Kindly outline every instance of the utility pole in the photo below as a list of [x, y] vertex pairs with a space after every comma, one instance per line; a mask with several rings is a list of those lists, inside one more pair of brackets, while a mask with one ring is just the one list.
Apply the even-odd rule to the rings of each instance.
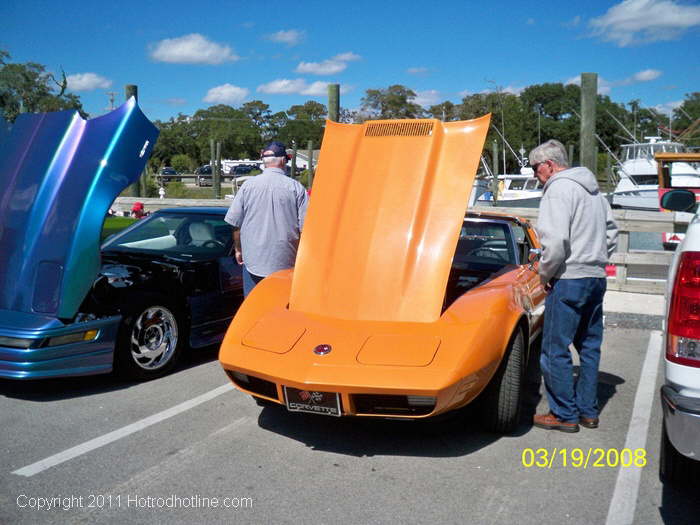
[[498, 142], [494, 138], [492, 145], [492, 156], [493, 170], [491, 184], [491, 189], [493, 197], [494, 203], [497, 202], [499, 196], [498, 193], [498, 163], [499, 165], [498, 156]]
[[339, 118], [339, 84], [328, 84], [327, 88], [328, 92], [328, 119], [334, 122], [338, 122]]
[[216, 144], [216, 154], [215, 167], [213, 170], [213, 177], [214, 199], [221, 199], [221, 142], [217, 141]]
[[105, 108], [105, 110], [112, 111], [114, 110], [114, 103], [115, 97], [117, 93], [113, 91], [112, 91], [105, 93], [108, 95], [109, 99], [109, 107]]
[[313, 141], [309, 140], [307, 145], [308, 155], [308, 188], [311, 189], [313, 182]]
[[290, 173], [291, 178], [296, 178], [296, 170], [297, 154], [297, 150], [296, 141], [293, 139], [291, 143], [292, 147], [292, 155]]
[[581, 73], [581, 114], [580, 137], [580, 165], [591, 170], [595, 174], [597, 174], [597, 149], [595, 139], [595, 123], [596, 115], [597, 85], [598, 77], [596, 73]]
[[[127, 195], [134, 197], [142, 197], [141, 185], [143, 184], [143, 173], [140, 178], [134, 183], [128, 187], [126, 191]], [[138, 103], [138, 89], [137, 85], [129, 84], [125, 86], [125, 97], [127, 101], [133, 96]]]

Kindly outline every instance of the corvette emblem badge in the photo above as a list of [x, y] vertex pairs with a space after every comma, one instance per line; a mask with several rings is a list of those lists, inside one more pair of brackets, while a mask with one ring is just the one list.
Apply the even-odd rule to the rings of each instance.
[[314, 353], [318, 355], [325, 355], [331, 352], [332, 349], [330, 345], [326, 344], [321, 344], [316, 346], [313, 350]]

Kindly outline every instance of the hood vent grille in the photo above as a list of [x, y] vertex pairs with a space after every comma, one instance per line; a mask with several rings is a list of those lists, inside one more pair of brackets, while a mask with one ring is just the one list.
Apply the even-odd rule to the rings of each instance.
[[431, 136], [433, 129], [433, 122], [406, 122], [396, 121], [398, 122], [380, 123], [371, 123], [366, 126], [365, 136], [370, 137], [401, 136]]

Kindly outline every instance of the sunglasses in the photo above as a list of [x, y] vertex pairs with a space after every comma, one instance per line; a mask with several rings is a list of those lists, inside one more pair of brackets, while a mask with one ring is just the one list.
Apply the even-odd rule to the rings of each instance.
[[538, 170], [540, 165], [545, 164], [549, 161], [544, 161], [542, 162], [536, 163], [532, 165], [531, 166], [533, 170], [534, 173], [537, 173]]

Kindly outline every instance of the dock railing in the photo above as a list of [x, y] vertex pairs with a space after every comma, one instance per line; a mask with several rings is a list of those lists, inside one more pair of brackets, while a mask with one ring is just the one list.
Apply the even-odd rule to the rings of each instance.
[[[628, 277], [628, 268], [632, 265], [642, 267], [646, 266], [653, 267], [665, 266], [667, 269], [675, 252], [659, 250], [642, 250], [630, 249], [630, 232], [661, 233], [665, 232], [684, 233], [693, 214], [686, 213], [624, 210], [612, 210], [619, 228], [618, 247], [610, 262], [616, 266], [616, 276], [608, 278], [608, 289], [622, 291], [653, 294], [664, 294], [666, 285], [666, 279]], [[143, 201], [146, 211], [154, 211], [161, 208], [187, 206], [230, 206], [230, 200], [202, 199], [167, 199], [128, 197], [119, 197], [111, 207], [118, 212], [129, 211], [135, 201]], [[538, 213], [538, 208], [483, 207], [477, 206], [476, 210], [493, 211], [523, 217], [536, 224]]]

